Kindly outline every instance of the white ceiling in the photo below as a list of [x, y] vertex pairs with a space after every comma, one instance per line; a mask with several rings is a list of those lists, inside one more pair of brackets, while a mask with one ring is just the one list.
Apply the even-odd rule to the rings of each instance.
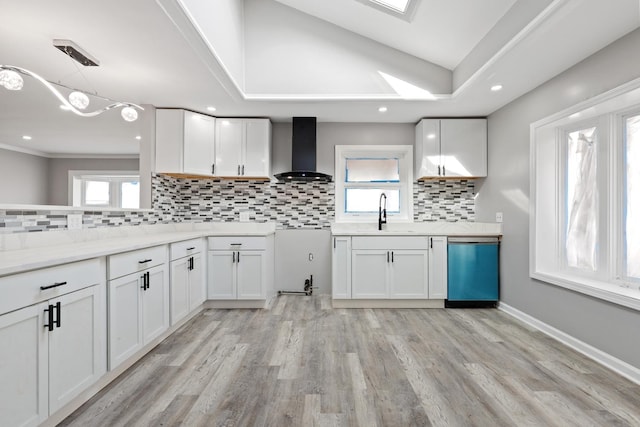
[[[356, 0], [191, 0], [186, 1], [207, 3], [209, 7], [233, 2], [248, 18], [258, 3], [270, 10], [259, 30], [287, 26], [283, 18], [294, 18], [298, 28], [308, 25], [337, 44], [367, 47], [368, 51], [358, 51], [357, 60], [378, 68], [385, 60], [409, 64], [418, 61], [426, 67], [440, 67], [452, 76], [450, 91], [439, 92], [437, 101], [407, 100], [387, 88], [353, 96], [333, 90], [331, 94], [310, 96], [302, 89], [289, 94], [252, 92], [246, 78], [260, 70], [242, 70], [239, 79], [217, 55], [214, 41], [202, 39], [176, 0], [115, 0], [100, 2], [77, 0], [0, 0], [2, 15], [0, 26], [0, 63], [28, 68], [49, 80], [118, 100], [163, 107], [179, 107], [207, 113], [206, 106], [215, 105], [219, 116], [267, 116], [279, 122], [295, 115], [316, 116], [321, 121], [368, 122], [415, 122], [423, 116], [486, 116], [640, 25], [639, 0], [539, 0], [421, 0], [411, 23], [368, 8]], [[140, 122], [131, 126], [120, 119], [117, 111], [109, 111], [96, 120], [79, 118], [60, 110], [52, 96], [31, 87], [15, 94], [0, 88], [0, 143], [49, 153], [130, 154], [138, 150], [135, 136], [143, 132]], [[71, 39], [100, 60], [100, 67], [82, 69], [79, 75], [70, 59], [51, 46], [55, 38]], [[407, 67], [407, 82], [430, 79], [420, 67]], [[286, 62], [296, 59], [278, 56], [273, 72], [295, 68]], [[257, 29], [241, 28], [247, 38], [261, 39]], [[492, 93], [488, 87], [496, 82], [504, 85], [502, 92]], [[376, 110], [384, 103], [389, 110], [383, 115]], [[305, 75], [293, 75], [286, 78], [304, 81]], [[23, 134], [33, 134], [33, 141], [22, 141]], [[577, 23], [591, 31], [574, 31]], [[246, 58], [240, 58], [240, 65], [252, 63]], [[332, 74], [326, 73], [326, 82], [332, 81]], [[370, 83], [380, 85], [379, 76]], [[35, 84], [25, 78], [25, 86]], [[351, 59], [343, 55], [343, 64]], [[241, 55], [255, 47], [248, 46]], [[273, 34], [263, 34], [265, 40]]]

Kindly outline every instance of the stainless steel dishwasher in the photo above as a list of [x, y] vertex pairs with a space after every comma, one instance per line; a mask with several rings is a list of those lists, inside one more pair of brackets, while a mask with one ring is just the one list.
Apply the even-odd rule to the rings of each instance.
[[445, 307], [462, 307], [495, 306], [499, 298], [499, 239], [495, 237], [453, 237], [448, 239], [448, 294]]

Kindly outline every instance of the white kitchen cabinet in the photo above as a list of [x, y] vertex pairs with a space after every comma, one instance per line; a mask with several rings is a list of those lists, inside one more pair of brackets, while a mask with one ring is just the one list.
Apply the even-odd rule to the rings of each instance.
[[173, 243], [170, 249], [171, 256], [170, 271], [171, 276], [170, 281], [170, 302], [171, 324], [172, 326], [185, 317], [204, 302], [205, 298], [204, 266], [202, 260], [203, 243], [201, 239], [194, 239], [188, 241]]
[[[37, 425], [92, 385], [106, 372], [106, 311], [104, 262], [95, 259], [0, 278], [0, 288], [8, 300], [19, 303], [0, 316], [0, 376], [2, 383], [0, 390], [0, 412], [3, 416], [2, 424], [26, 426]], [[31, 300], [37, 303], [21, 308], [20, 301], [27, 293], [31, 293]], [[17, 285], [22, 290], [15, 295], [4, 293]]]
[[208, 272], [208, 298], [216, 300], [265, 300], [273, 295], [274, 266], [273, 261], [273, 236], [255, 237], [209, 237]]
[[487, 176], [487, 124], [486, 119], [424, 119], [419, 122], [416, 127], [415, 162], [415, 175], [417, 179], [426, 178], [475, 178]]
[[447, 259], [447, 236], [430, 236], [429, 241], [429, 299], [447, 299], [447, 281], [448, 275], [447, 270], [448, 266]]
[[426, 238], [420, 237], [352, 237], [351, 261], [352, 275], [352, 299], [428, 299], [428, 255]]
[[258, 177], [265, 178], [270, 176], [271, 150], [271, 122], [267, 119], [219, 119], [216, 123], [215, 153], [216, 175], [224, 177]]
[[155, 171], [159, 173], [168, 173], [212, 176], [215, 172], [214, 157], [215, 141], [215, 118], [205, 115], [179, 109], [156, 109], [156, 154]]
[[333, 237], [332, 272], [332, 297], [335, 299], [351, 299], [352, 295], [351, 280], [351, 237], [339, 236], [341, 237]]
[[150, 248], [109, 256], [109, 280], [108, 284], [109, 298], [109, 369], [112, 370], [147, 344], [159, 336], [169, 328], [169, 273], [167, 263], [167, 246], [159, 246]]

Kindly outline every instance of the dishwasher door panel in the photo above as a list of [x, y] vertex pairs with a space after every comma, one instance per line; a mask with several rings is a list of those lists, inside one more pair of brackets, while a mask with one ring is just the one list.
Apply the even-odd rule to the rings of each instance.
[[448, 301], [497, 301], [499, 296], [498, 261], [498, 243], [449, 243], [448, 248]]

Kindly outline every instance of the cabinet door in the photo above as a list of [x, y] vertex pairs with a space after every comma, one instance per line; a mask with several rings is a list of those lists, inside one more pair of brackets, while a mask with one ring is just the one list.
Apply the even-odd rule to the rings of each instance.
[[170, 263], [170, 304], [171, 324], [173, 325], [186, 316], [189, 312], [189, 282], [188, 284], [189, 274], [188, 267], [190, 258], [187, 257], [175, 260]]
[[236, 255], [237, 281], [237, 299], [263, 299], [265, 296], [263, 284], [264, 276], [264, 251], [238, 251]]
[[206, 300], [206, 291], [205, 287], [203, 258], [201, 253], [192, 254], [193, 260], [193, 269], [188, 272], [189, 296], [189, 311], [193, 311], [197, 307], [201, 305]]
[[183, 172], [201, 175], [213, 175], [212, 168], [214, 161], [215, 118], [191, 112], [185, 112], [184, 124]]
[[209, 299], [236, 299], [235, 272], [235, 251], [209, 251], [208, 258], [208, 295]]
[[112, 370], [142, 347], [143, 343], [142, 332], [141, 314], [142, 306], [142, 272], [109, 281], [108, 287], [109, 297], [109, 369]]
[[429, 238], [429, 290], [428, 297], [431, 299], [447, 299], [447, 236], [434, 236]]
[[332, 271], [332, 297], [335, 299], [351, 299], [351, 237], [334, 237], [333, 240]]
[[49, 302], [53, 305], [60, 301], [59, 326], [49, 333], [49, 412], [53, 413], [69, 402], [94, 383], [106, 372], [106, 312], [105, 289], [103, 285], [97, 285], [70, 293]]
[[487, 130], [486, 119], [446, 119], [441, 121], [441, 150], [444, 169], [443, 175], [451, 177], [455, 176], [466, 177], [483, 177], [487, 176]]
[[242, 119], [218, 119], [216, 123], [215, 152], [215, 176], [238, 176], [241, 163], [241, 157], [244, 132], [244, 124]]
[[44, 311], [48, 304], [40, 304], [31, 306], [0, 316], [0, 413], [2, 417], [0, 424], [8, 426], [37, 426], [48, 417], [47, 391], [48, 387], [48, 333], [45, 328], [46, 318]]
[[416, 178], [425, 177], [436, 177], [441, 175], [441, 166], [440, 127], [440, 120], [436, 119], [423, 119], [416, 127], [416, 147], [415, 172]]
[[388, 258], [390, 262], [390, 251], [382, 250], [352, 250], [352, 299], [387, 298], [388, 296], [387, 282]]
[[393, 250], [391, 255], [390, 272], [390, 289], [389, 294], [390, 298], [404, 299], [415, 298], [422, 298], [426, 299], [428, 296], [428, 287], [427, 283], [428, 277], [427, 271], [428, 265], [428, 256], [426, 250]]
[[245, 125], [244, 164], [244, 176], [257, 177], [267, 177], [270, 173], [270, 156], [271, 134], [271, 122], [267, 119], [246, 119]]
[[147, 289], [142, 292], [142, 302], [143, 306], [142, 311], [143, 343], [146, 344], [160, 335], [169, 328], [169, 300], [168, 273], [165, 266], [161, 265], [152, 268], [148, 270], [149, 276], [149, 281]]

